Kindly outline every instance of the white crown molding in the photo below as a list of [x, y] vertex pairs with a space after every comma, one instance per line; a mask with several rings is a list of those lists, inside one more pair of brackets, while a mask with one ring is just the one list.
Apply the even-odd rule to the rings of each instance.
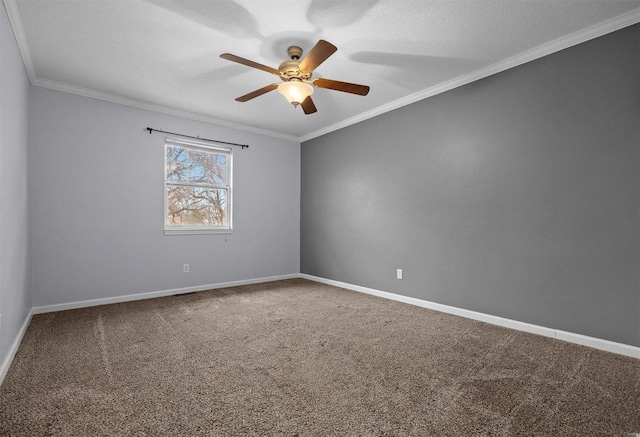
[[36, 79], [36, 73], [31, 54], [26, 38], [22, 21], [17, 4], [17, 0], [3, 0], [4, 6], [18, 46], [27, 74], [31, 83]]
[[178, 109], [163, 105], [155, 104], [136, 99], [129, 98], [102, 92], [45, 79], [36, 78], [32, 81], [32, 85], [54, 90], [122, 105], [170, 115], [223, 127], [235, 129], [247, 132], [292, 141], [298, 143], [299, 141], [298, 137], [282, 133], [254, 127], [224, 120], [201, 114]]
[[110, 102], [166, 114], [220, 126], [300, 143], [349, 126], [456, 88], [562, 50], [635, 24], [640, 23], [640, 7], [587, 28], [557, 39], [498, 62], [391, 102], [371, 110], [302, 136], [295, 136], [223, 120], [202, 114], [194, 113], [170, 107], [83, 88], [38, 78], [26, 39], [16, 0], [3, 0], [29, 79], [33, 85]]
[[50, 80], [38, 78], [24, 30], [22, 21], [17, 4], [17, 0], [3, 0], [9, 21], [13, 31], [27, 74], [32, 85], [100, 100], [174, 116], [224, 127], [300, 143], [299, 138], [286, 134], [232, 122], [200, 114], [129, 98], [66, 84]]
[[408, 304], [430, 309], [474, 320], [488, 323], [516, 330], [552, 338], [634, 358], [640, 358], [640, 347], [633, 346], [555, 329], [504, 318], [428, 301], [387, 292], [306, 274], [300, 274], [301, 278], [342, 288]]
[[626, 13], [571, 34], [559, 38], [480, 69], [407, 96], [358, 115], [303, 136], [299, 138], [300, 143], [363, 121], [385, 113], [473, 82], [554, 53], [640, 22], [640, 7]]

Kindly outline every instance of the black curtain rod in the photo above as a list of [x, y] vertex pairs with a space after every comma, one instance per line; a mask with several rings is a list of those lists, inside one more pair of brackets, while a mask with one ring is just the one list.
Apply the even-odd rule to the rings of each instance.
[[208, 139], [187, 135], [155, 129], [148, 127], [146, 129], [151, 135], [153, 131], [158, 132], [185, 137], [199, 140], [215, 142], [217, 143], [231, 145], [235, 146], [239, 146], [243, 149], [249, 147], [249, 145], [223, 141]]

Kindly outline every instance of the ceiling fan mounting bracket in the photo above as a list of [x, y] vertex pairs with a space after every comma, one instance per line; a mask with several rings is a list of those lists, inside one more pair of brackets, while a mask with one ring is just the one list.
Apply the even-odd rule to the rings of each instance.
[[302, 48], [298, 46], [290, 46], [287, 51], [287, 53], [292, 60], [299, 60], [303, 52]]

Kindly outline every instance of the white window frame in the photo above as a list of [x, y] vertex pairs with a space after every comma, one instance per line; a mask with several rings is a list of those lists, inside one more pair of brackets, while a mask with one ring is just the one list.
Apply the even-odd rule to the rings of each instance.
[[[232, 222], [233, 213], [232, 215], [233, 157], [232, 148], [215, 146], [209, 143], [178, 138], [170, 137], [165, 137], [164, 144], [163, 168], [164, 176], [164, 191], [163, 195], [164, 201], [164, 235], [171, 235], [219, 234], [231, 234], [233, 229]], [[177, 226], [168, 224], [168, 185], [179, 185], [201, 187], [203, 186], [216, 189], [226, 189], [227, 193], [226, 202], [227, 226], [215, 226], [211, 225], [191, 226]], [[198, 150], [210, 153], [223, 154], [227, 154], [227, 179], [228, 185], [223, 185], [211, 184], [205, 185], [186, 182], [177, 182], [167, 180], [167, 148], [178, 145], [187, 149]]]

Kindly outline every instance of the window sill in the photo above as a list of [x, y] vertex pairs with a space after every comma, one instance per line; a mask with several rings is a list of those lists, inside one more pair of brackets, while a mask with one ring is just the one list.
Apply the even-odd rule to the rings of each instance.
[[217, 234], [231, 234], [233, 229], [164, 229], [164, 235], [170, 236], [171, 235], [196, 235]]

